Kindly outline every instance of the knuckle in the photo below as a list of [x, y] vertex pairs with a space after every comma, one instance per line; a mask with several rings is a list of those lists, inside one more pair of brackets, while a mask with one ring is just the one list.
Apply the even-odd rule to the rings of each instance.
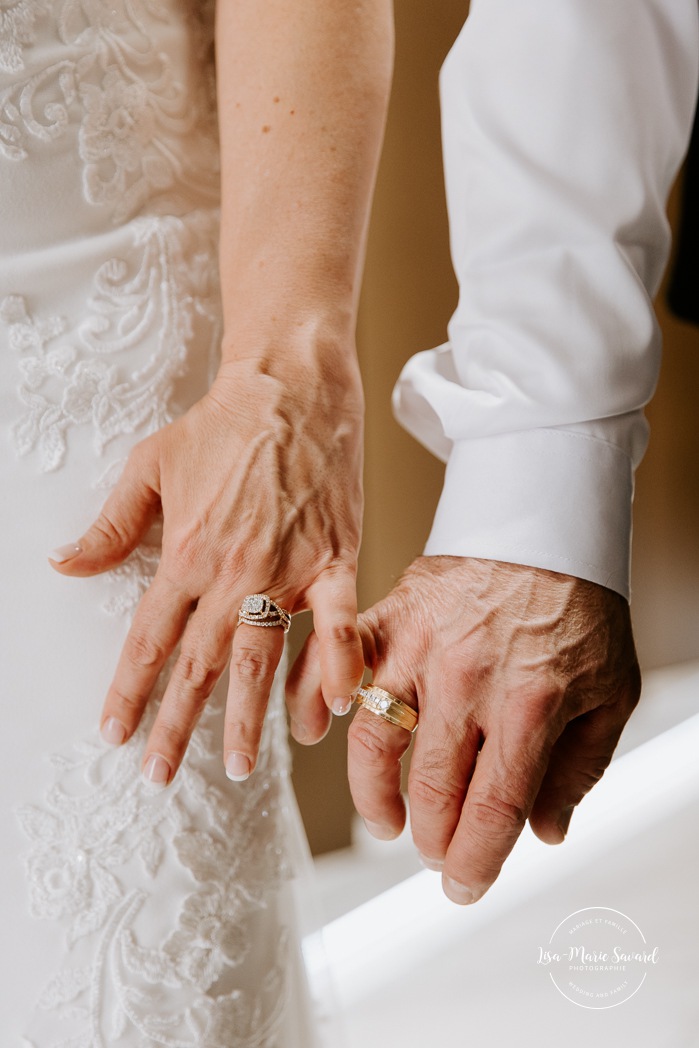
[[358, 635], [356, 623], [350, 622], [345, 623], [338, 623], [332, 624], [326, 627], [320, 627], [319, 634], [321, 641], [334, 645], [346, 647], [356, 644]]
[[526, 821], [527, 814], [523, 807], [495, 792], [474, 797], [470, 802], [469, 809], [472, 824], [480, 835], [514, 834], [520, 832]]
[[511, 707], [514, 716], [522, 727], [523, 731], [537, 731], [541, 725], [548, 722], [559, 713], [564, 693], [564, 689], [551, 686], [525, 687], [520, 689], [516, 700]]
[[354, 752], [355, 758], [367, 763], [376, 764], [393, 759], [394, 755], [393, 749], [387, 740], [382, 735], [373, 724], [367, 722], [357, 715], [351, 724], [348, 732], [349, 742]]
[[110, 518], [103, 510], [93, 524], [90, 530], [96, 536], [111, 546], [122, 547], [127, 545], [127, 536], [125, 531], [118, 522]]
[[195, 655], [184, 652], [179, 657], [176, 664], [174, 675], [180, 683], [186, 685], [188, 691], [208, 696], [213, 688], [220, 674], [219, 668], [203, 655]]
[[640, 699], [642, 688], [642, 680], [640, 668], [636, 662], [630, 671], [626, 686], [623, 690], [624, 694], [626, 708], [629, 714], [633, 711]]
[[108, 703], [110, 712], [119, 711], [122, 716], [125, 715], [130, 720], [137, 720], [141, 715], [146, 697], [143, 698], [123, 692], [119, 687], [113, 685], [110, 689]]
[[125, 641], [124, 653], [129, 662], [138, 668], [152, 668], [161, 665], [164, 661], [166, 656], [163, 648], [151, 635], [146, 632], [135, 631], [130, 633]]
[[272, 678], [274, 671], [273, 661], [270, 653], [258, 648], [244, 647], [237, 650], [234, 655], [234, 668], [239, 677], [253, 683], [264, 683]]
[[591, 790], [601, 779], [609, 763], [610, 757], [601, 757], [584, 767], [579, 769], [577, 778], [580, 790], [585, 794]]
[[171, 566], [176, 566], [172, 576], [179, 578], [190, 573], [196, 568], [200, 553], [200, 544], [196, 535], [189, 529], [183, 529], [168, 535], [166, 545], [164, 542], [163, 559], [167, 559]]
[[149, 742], [149, 747], [166, 754], [179, 754], [186, 746], [190, 733], [184, 724], [176, 721], [165, 715], [157, 723], [153, 730], [152, 736]]
[[458, 787], [455, 783], [444, 780], [438, 780], [435, 775], [423, 772], [414, 772], [410, 778], [410, 793], [413, 804], [428, 807], [438, 814], [444, 814], [461, 805], [463, 798], [463, 787]]

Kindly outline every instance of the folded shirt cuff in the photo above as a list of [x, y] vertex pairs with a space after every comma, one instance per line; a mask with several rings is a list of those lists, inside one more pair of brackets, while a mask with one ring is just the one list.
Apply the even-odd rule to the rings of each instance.
[[586, 579], [612, 589], [629, 600], [631, 517], [634, 473], [631, 458], [619, 447], [562, 426], [458, 441], [451, 446], [443, 490], [425, 551], [425, 555], [449, 555], [490, 559], [548, 569]]

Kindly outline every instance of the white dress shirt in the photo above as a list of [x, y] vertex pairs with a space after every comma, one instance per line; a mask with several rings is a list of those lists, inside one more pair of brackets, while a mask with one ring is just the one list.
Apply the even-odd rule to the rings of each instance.
[[470, 17], [444, 64], [440, 77], [445, 168], [453, 262], [460, 286], [459, 305], [448, 327], [449, 343], [411, 358], [393, 393], [396, 416], [426, 447], [448, 463], [443, 491], [425, 552], [494, 559], [545, 568], [589, 579], [628, 596], [633, 475], [648, 442], [643, 408], [654, 392], [660, 360], [660, 338], [651, 303], [667, 261], [670, 237], [665, 211], [666, 198], [688, 145], [699, 77], [699, 20], [696, 0], [472, 0]]

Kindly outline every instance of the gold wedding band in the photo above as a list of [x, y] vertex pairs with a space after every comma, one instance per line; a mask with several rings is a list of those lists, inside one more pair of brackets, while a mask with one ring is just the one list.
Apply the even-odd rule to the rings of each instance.
[[288, 631], [292, 620], [289, 612], [282, 608], [266, 594], [253, 594], [245, 597], [240, 608], [238, 616], [238, 624], [245, 623], [252, 626], [269, 627], [280, 626], [286, 635]]
[[361, 687], [357, 691], [356, 700], [358, 704], [393, 724], [404, 728], [411, 732], [416, 729], [418, 721], [418, 714], [413, 708], [384, 689], [373, 684]]

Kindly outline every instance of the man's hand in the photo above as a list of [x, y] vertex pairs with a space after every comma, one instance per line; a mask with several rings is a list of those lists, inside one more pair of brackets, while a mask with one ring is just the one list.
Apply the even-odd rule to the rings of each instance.
[[[476, 902], [493, 883], [527, 820], [540, 838], [551, 844], [563, 841], [574, 807], [601, 777], [640, 694], [640, 679], [627, 604], [621, 596], [596, 584], [545, 570], [492, 561], [444, 556], [416, 559], [392, 592], [360, 618], [366, 660], [375, 682], [420, 710], [408, 788], [413, 839], [427, 866], [442, 870], [446, 896], [458, 903]], [[354, 803], [375, 836], [390, 840], [402, 831], [406, 812], [400, 791], [400, 760], [410, 741], [409, 733], [360, 708], [349, 731], [349, 777]], [[316, 643], [312, 636], [290, 678], [289, 701], [294, 718], [308, 722], [320, 701]]]

